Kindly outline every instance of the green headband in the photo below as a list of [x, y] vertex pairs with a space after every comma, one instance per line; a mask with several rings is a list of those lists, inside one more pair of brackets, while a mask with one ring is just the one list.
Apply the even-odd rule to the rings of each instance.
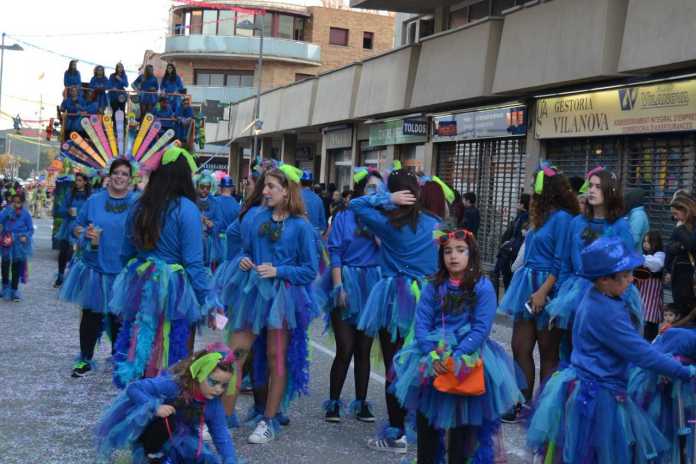
[[354, 182], [357, 183], [361, 182], [363, 179], [367, 177], [369, 173], [367, 169], [368, 168], [356, 168], [355, 173], [353, 177]]
[[222, 354], [218, 352], [212, 352], [204, 355], [199, 358], [191, 364], [190, 369], [193, 378], [200, 383], [204, 382], [210, 374], [214, 371], [218, 364], [223, 358]]
[[192, 173], [195, 173], [197, 169], [197, 166], [195, 161], [193, 155], [183, 148], [179, 147], [170, 147], [164, 154], [161, 161], [161, 165], [166, 165], [176, 161], [179, 157], [183, 155], [187, 162]]
[[302, 170], [296, 167], [289, 164], [282, 164], [277, 168], [285, 175], [289, 181], [299, 184], [301, 179], [302, 174]]
[[454, 201], [455, 197], [454, 191], [437, 176], [432, 176], [432, 181], [436, 182], [441, 188], [445, 197], [446, 201], [450, 204]]

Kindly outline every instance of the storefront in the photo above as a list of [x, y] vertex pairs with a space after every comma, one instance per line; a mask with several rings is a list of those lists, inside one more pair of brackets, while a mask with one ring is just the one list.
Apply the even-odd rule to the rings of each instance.
[[483, 262], [488, 268], [494, 265], [500, 242], [500, 237], [514, 216], [525, 178], [525, 152], [527, 121], [526, 106], [517, 104], [512, 106], [438, 115], [433, 117], [433, 133], [432, 138], [436, 151], [435, 173], [462, 194], [475, 192], [481, 220], [478, 236], [481, 248]]
[[427, 119], [419, 117], [415, 118], [392, 119], [374, 123], [369, 126], [369, 141], [367, 146], [361, 149], [361, 154], [371, 153], [362, 157], [365, 165], [371, 165], [381, 170], [389, 169], [394, 160], [399, 160], [403, 167], [415, 171], [422, 171], [425, 157], [424, 145], [427, 141], [428, 123]]
[[583, 176], [592, 168], [600, 165], [612, 170], [620, 177], [624, 188], [638, 187], [646, 191], [645, 206], [650, 219], [651, 229], [660, 231], [664, 239], [668, 239], [674, 226], [668, 204], [675, 191], [682, 188], [692, 190], [695, 180], [694, 162], [696, 139], [696, 79], [622, 88], [539, 99], [535, 137], [543, 141], [546, 157], [570, 176]]
[[340, 192], [344, 187], [352, 188], [352, 150], [353, 130], [352, 126], [335, 126], [326, 128], [323, 133], [325, 146], [327, 154], [329, 171], [326, 178], [328, 183], [335, 183]]

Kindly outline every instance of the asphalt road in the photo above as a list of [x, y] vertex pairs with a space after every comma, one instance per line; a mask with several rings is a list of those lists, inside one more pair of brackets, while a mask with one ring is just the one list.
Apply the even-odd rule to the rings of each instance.
[[[99, 366], [94, 374], [82, 379], [70, 378], [71, 367], [79, 351], [78, 330], [80, 312], [77, 307], [57, 301], [57, 291], [51, 286], [56, 270], [57, 252], [50, 250], [50, 222], [45, 220], [36, 220], [35, 251], [30, 266], [29, 285], [22, 289], [23, 299], [20, 303], [0, 302], [0, 437], [0, 462], [7, 464], [45, 463], [78, 464], [95, 462], [94, 445], [92, 431], [102, 412], [118, 392], [111, 383], [111, 371], [107, 358], [109, 354], [108, 342], [103, 341], [97, 349], [96, 359]], [[357, 462], [368, 462], [372, 464], [397, 464], [400, 456], [370, 451], [364, 443], [373, 435], [376, 427], [346, 417], [341, 424], [329, 424], [323, 421], [322, 403], [328, 395], [328, 374], [332, 360], [333, 346], [331, 339], [321, 335], [321, 326], [316, 324], [312, 340], [311, 395], [295, 401], [289, 412], [291, 423], [272, 445], [248, 445], [245, 441], [251, 430], [244, 428], [232, 431], [238, 454], [251, 463], [317, 463], [318, 459], [333, 464], [353, 464]], [[524, 448], [524, 432], [522, 426], [503, 425], [502, 439], [507, 463], [514, 464], [532, 462]], [[383, 396], [383, 379], [381, 369], [375, 369], [369, 388], [369, 399], [374, 405], [378, 421], [386, 417]], [[510, 328], [500, 321], [494, 326], [493, 337], [504, 346], [509, 346]], [[344, 400], [349, 403], [353, 398], [353, 379], [350, 371], [344, 390]], [[200, 346], [220, 338], [220, 334], [206, 331], [199, 339]], [[251, 399], [242, 395], [238, 407], [240, 414], [245, 414]], [[116, 462], [125, 464], [131, 462], [127, 456], [118, 456]]]

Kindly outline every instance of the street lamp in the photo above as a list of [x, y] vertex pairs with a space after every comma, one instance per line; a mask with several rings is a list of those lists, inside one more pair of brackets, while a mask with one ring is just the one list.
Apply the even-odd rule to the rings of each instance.
[[23, 47], [16, 43], [8, 46], [5, 45], [5, 39], [6, 33], [3, 32], [1, 36], [0, 51], [0, 111], [2, 107], [1, 105], [2, 91], [2, 83], [4, 60], [4, 50], [19, 51], [24, 51]]
[[264, 32], [263, 27], [255, 24], [248, 20], [245, 20], [237, 24], [237, 28], [256, 31], [260, 32], [259, 54], [257, 67], [258, 69], [258, 77], [254, 115], [254, 128], [255, 126], [253, 144], [252, 161], [257, 158], [259, 150], [258, 141], [258, 134], [260, 133], [262, 124], [260, 120], [260, 102], [261, 86], [263, 66], [263, 46]]

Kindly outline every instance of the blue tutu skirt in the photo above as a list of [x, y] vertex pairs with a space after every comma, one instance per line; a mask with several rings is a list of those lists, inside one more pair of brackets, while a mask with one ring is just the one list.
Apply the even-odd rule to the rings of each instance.
[[[587, 292], [593, 285], [591, 281], [577, 275], [573, 275], [566, 279], [561, 285], [554, 299], [547, 305], [545, 310], [549, 315], [552, 324], [556, 327], [566, 330], [570, 328], [574, 319], [575, 312]], [[643, 307], [641, 298], [636, 286], [632, 284], [621, 297], [627, 305], [632, 316], [636, 324], [642, 326], [643, 316]]]
[[696, 395], [693, 384], [679, 380], [670, 379], [651, 371], [633, 367], [629, 379], [628, 393], [638, 406], [649, 414], [651, 418], [670, 443], [671, 452], [658, 462], [665, 464], [680, 462], [680, 442], [682, 437], [686, 437], [686, 449], [688, 453], [688, 462], [694, 462], [694, 436], [692, 430], [694, 425], [689, 422], [696, 419]]
[[116, 274], [107, 274], [101, 273], [89, 266], [79, 257], [75, 257], [71, 262], [66, 278], [60, 290], [59, 297], [62, 300], [77, 304], [84, 310], [88, 310], [97, 313], [108, 313], [108, 304], [111, 298], [113, 285], [116, 278]]
[[226, 249], [222, 245], [220, 234], [204, 234], [204, 266], [209, 267], [215, 265], [224, 259], [226, 254]]
[[[95, 431], [98, 457], [108, 460], [116, 450], [131, 449], [133, 452], [133, 464], [150, 462], [145, 458], [144, 451], [138, 441], [147, 426], [155, 417], [156, 409], [162, 404], [162, 400], [152, 400], [143, 404], [134, 404], [129, 398], [126, 392], [122, 392], [115, 400], [102, 417]], [[199, 440], [197, 427], [192, 427], [176, 419], [173, 415], [169, 420], [174, 422], [173, 427], [173, 435], [165, 444], [163, 451], [168, 458], [177, 463], [217, 464], [221, 462], [219, 456], [213, 452], [204, 441], [200, 454], [196, 456], [198, 448]]]
[[109, 305], [109, 310], [121, 319], [123, 324], [117, 339], [114, 360], [114, 383], [121, 388], [131, 381], [143, 376], [152, 377], [158, 375], [169, 366], [188, 356], [187, 341], [191, 331], [197, 323], [207, 316], [211, 308], [217, 306], [216, 302], [199, 303], [192, 287], [181, 265], [170, 265], [160, 260], [151, 258], [132, 260], [117, 276], [113, 286], [113, 295]]
[[[550, 318], [547, 308], [538, 314], [534, 315], [529, 313], [524, 305], [530, 300], [532, 294], [540, 288], [549, 276], [551, 272], [545, 271], [536, 271], [524, 266], [516, 271], [513, 276], [510, 284], [504, 295], [502, 300], [499, 305], [498, 312], [512, 316], [514, 320], [535, 320], [538, 329], [547, 329]], [[550, 297], [556, 292], [552, 290]]]
[[67, 241], [70, 243], [75, 243], [75, 238], [71, 231], [75, 227], [76, 219], [71, 217], [69, 218], [63, 218], [60, 226], [57, 233], [55, 235], [55, 239], [61, 241]]
[[372, 289], [361, 315], [358, 320], [357, 328], [371, 337], [375, 337], [381, 329], [386, 329], [394, 342], [400, 338], [406, 338], [411, 330], [415, 314], [415, 310], [423, 283], [422, 281], [406, 276], [397, 276], [383, 277]]
[[549, 463], [562, 456], [562, 462], [569, 464], [595, 463], [599, 464], [646, 463], [658, 459], [668, 452], [670, 445], [648, 414], [644, 411], [624, 392], [613, 391], [593, 381], [581, 379], [576, 369], [571, 366], [556, 373], [550, 378], [540, 395], [527, 432], [527, 445], [538, 453], [545, 453]]
[[381, 279], [381, 271], [379, 267], [360, 267], [342, 266], [341, 270], [343, 290], [346, 294], [346, 307], [338, 309], [338, 292], [334, 291], [331, 272], [326, 272], [313, 288], [319, 308], [323, 311], [329, 324], [331, 314], [334, 310], [341, 311], [341, 318], [355, 327], [362, 316], [373, 284]]
[[480, 351], [480, 356], [483, 362], [486, 392], [479, 396], [465, 396], [440, 392], [432, 386], [434, 375], [429, 354], [423, 354], [416, 343], [411, 343], [397, 354], [394, 361], [395, 380], [392, 389], [402, 406], [412, 412], [418, 411], [427, 417], [433, 427], [444, 430], [466, 425], [480, 426], [497, 421], [517, 404], [523, 402], [524, 398], [518, 387], [518, 373], [513, 361], [501, 346], [489, 339], [483, 345]]

